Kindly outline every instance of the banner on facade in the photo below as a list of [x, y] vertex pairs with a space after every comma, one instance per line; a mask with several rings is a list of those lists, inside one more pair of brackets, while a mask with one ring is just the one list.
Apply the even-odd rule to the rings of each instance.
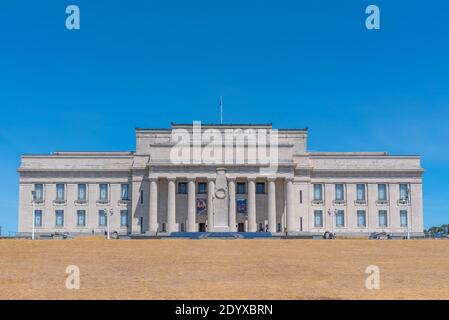
[[237, 199], [236, 201], [237, 213], [242, 214], [246, 214], [247, 212], [247, 199]]
[[196, 202], [197, 214], [201, 214], [200, 215], [208, 213], [207, 212], [207, 199], [196, 199]]

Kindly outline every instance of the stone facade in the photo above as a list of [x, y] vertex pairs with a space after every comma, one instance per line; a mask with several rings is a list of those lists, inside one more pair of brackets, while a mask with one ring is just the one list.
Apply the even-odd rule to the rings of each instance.
[[[278, 129], [277, 169], [275, 174], [261, 174], [260, 165], [249, 161], [237, 164], [215, 163], [174, 164], [169, 154], [173, 148], [172, 130], [177, 129], [192, 130], [192, 125], [172, 124], [170, 129], [136, 129], [136, 152], [58, 152], [48, 155], [22, 155], [19, 170], [20, 177], [19, 233], [31, 233], [34, 207], [37, 233], [60, 231], [91, 234], [105, 231], [108, 215], [110, 230], [125, 234], [158, 234], [179, 231], [269, 231], [273, 233], [308, 234], [330, 231], [348, 235], [366, 235], [375, 231], [384, 231], [395, 234], [423, 235], [422, 170], [419, 156], [393, 156], [379, 152], [348, 153], [307, 152], [308, 131], [304, 129]], [[221, 132], [227, 129], [260, 129], [273, 130], [271, 125], [204, 125], [201, 130], [211, 129]], [[197, 198], [208, 205], [205, 212], [197, 213]], [[114, 213], [109, 216], [110, 208]]]

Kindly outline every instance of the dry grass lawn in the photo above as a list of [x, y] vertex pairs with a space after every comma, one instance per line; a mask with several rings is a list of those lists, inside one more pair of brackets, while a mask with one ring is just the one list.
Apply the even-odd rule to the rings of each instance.
[[[91, 238], [71, 240], [0, 240], [0, 299], [449, 299], [449, 241], [439, 240], [383, 241], [353, 240], [205, 240], [108, 240]], [[376, 265], [380, 267], [381, 290], [366, 290], [365, 285], [365, 270], [368, 265]], [[78, 291], [65, 289], [66, 272], [67, 265], [78, 265], [81, 275], [81, 287]]]

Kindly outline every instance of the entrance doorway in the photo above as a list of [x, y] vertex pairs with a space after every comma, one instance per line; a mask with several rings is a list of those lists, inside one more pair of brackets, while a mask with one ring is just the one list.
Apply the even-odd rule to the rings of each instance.
[[206, 224], [204, 223], [199, 223], [199, 232], [206, 232]]
[[236, 231], [241, 232], [245, 232], [245, 228], [244, 223], [238, 223], [238, 230]]

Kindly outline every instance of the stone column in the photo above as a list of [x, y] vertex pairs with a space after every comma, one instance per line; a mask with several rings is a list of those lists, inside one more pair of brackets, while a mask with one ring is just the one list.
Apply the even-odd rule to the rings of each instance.
[[276, 205], [275, 178], [274, 177], [268, 179], [268, 231], [272, 233], [277, 231], [276, 230]]
[[236, 196], [235, 183], [235, 179], [230, 178], [228, 181], [228, 189], [229, 207], [229, 211], [228, 209], [229, 215], [229, 230], [232, 232], [236, 232]]
[[188, 181], [188, 207], [187, 228], [187, 232], [196, 232], [196, 193], [195, 178], [189, 178]]
[[248, 203], [247, 207], [248, 213], [248, 231], [251, 232], [256, 232], [257, 230], [256, 215], [256, 206], [255, 185], [255, 178], [248, 178], [248, 195], [247, 193]]
[[293, 179], [291, 178], [286, 178], [285, 182], [286, 200], [286, 214], [287, 232], [294, 231], [295, 231], [294, 210], [293, 189]]
[[177, 231], [176, 228], [176, 178], [168, 178], [168, 191], [167, 212], [167, 231], [169, 232], [173, 232]]
[[157, 198], [158, 190], [158, 179], [156, 178], [150, 178], [150, 186], [149, 207], [149, 233], [153, 233], [157, 232], [158, 227], [157, 218], [158, 202]]
[[208, 187], [207, 196], [208, 194], [207, 203], [207, 229], [210, 233], [211, 232], [213, 231], [214, 223], [214, 205], [213, 201], [215, 189], [215, 183], [214, 179], [210, 178], [209, 180], [208, 178]]

